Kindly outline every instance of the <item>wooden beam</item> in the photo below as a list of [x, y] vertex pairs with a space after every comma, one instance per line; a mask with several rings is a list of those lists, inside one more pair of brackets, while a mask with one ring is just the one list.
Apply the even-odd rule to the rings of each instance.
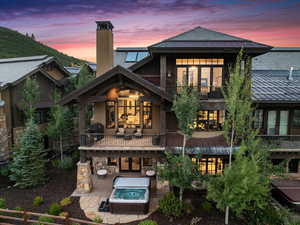
[[167, 69], [167, 62], [166, 57], [165, 55], [161, 55], [160, 58], [160, 87], [164, 90], [166, 90], [166, 85]]

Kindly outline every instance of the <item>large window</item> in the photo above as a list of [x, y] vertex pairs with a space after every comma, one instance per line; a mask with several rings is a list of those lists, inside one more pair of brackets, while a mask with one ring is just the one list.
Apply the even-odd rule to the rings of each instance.
[[198, 112], [198, 114], [195, 126], [196, 126], [196, 130], [205, 131], [215, 131], [222, 130], [224, 122], [224, 118], [225, 114], [224, 110], [214, 110], [216, 111], [210, 110], [202, 110]]
[[267, 134], [270, 135], [275, 135], [276, 133], [276, 111], [268, 111], [268, 115], [267, 128]]
[[201, 159], [196, 158], [192, 158], [192, 161], [198, 165], [198, 167], [199, 171], [203, 174], [219, 174], [224, 172], [225, 163], [226, 163], [224, 159], [222, 158], [215, 157], [211, 157], [209, 158], [199, 158]]
[[147, 128], [151, 129], [152, 127], [152, 103], [147, 101], [144, 101], [143, 104], [143, 127], [145, 128]]
[[176, 59], [177, 71], [177, 89], [185, 85], [192, 87], [196, 87], [200, 89], [202, 94], [207, 94], [215, 91], [220, 89], [222, 85], [222, 78], [224, 59]]
[[280, 111], [280, 115], [279, 130], [279, 135], [287, 135], [288, 133], [288, 113], [290, 112], [286, 111]]
[[300, 110], [294, 110], [293, 121], [293, 127], [298, 128], [300, 128]]
[[256, 129], [261, 129], [263, 126], [263, 110], [255, 110], [255, 114], [254, 127]]
[[110, 129], [118, 127], [129, 128], [143, 128], [152, 129], [152, 103], [148, 101], [140, 101], [139, 98], [143, 95], [137, 91], [131, 90], [123, 90], [118, 92], [114, 101], [106, 101], [106, 128]]

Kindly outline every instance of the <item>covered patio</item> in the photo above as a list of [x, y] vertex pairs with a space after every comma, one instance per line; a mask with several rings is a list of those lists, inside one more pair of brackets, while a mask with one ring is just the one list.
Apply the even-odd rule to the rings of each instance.
[[116, 176], [133, 177], [141, 177], [141, 175], [136, 173], [119, 173], [121, 174], [108, 175], [103, 179], [99, 179], [96, 175], [92, 175], [93, 190], [89, 193], [81, 193], [76, 190], [73, 192], [72, 196], [80, 197], [80, 206], [83, 211], [88, 218], [92, 219], [98, 216], [102, 218], [104, 223], [110, 224], [125, 223], [145, 219], [151, 214], [158, 209], [158, 203], [164, 194], [169, 191], [169, 187], [167, 183], [161, 181], [157, 188], [151, 188], [150, 201], [150, 205], [148, 214], [143, 215], [123, 214], [113, 214], [109, 212], [99, 212], [98, 209], [101, 202], [107, 200], [111, 194], [113, 185], [113, 181]]

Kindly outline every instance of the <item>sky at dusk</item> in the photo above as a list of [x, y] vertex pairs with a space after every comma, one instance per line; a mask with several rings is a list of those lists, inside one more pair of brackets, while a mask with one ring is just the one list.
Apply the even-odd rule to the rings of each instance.
[[114, 26], [114, 47], [143, 47], [198, 26], [211, 29], [274, 46], [300, 46], [300, 0], [0, 0], [0, 26], [8, 27], [23, 33], [34, 33], [37, 40], [70, 55], [95, 62], [95, 54], [96, 20], [111, 20]]

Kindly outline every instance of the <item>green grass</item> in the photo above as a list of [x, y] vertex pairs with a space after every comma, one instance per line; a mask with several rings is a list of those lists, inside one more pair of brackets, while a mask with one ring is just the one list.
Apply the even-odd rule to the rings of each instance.
[[84, 61], [67, 55], [60, 52], [28, 37], [16, 31], [0, 26], [0, 59], [7, 58], [21, 57], [32, 56], [43, 55], [54, 56], [59, 62], [65, 66], [70, 66], [75, 64], [80, 65], [84, 63]]

